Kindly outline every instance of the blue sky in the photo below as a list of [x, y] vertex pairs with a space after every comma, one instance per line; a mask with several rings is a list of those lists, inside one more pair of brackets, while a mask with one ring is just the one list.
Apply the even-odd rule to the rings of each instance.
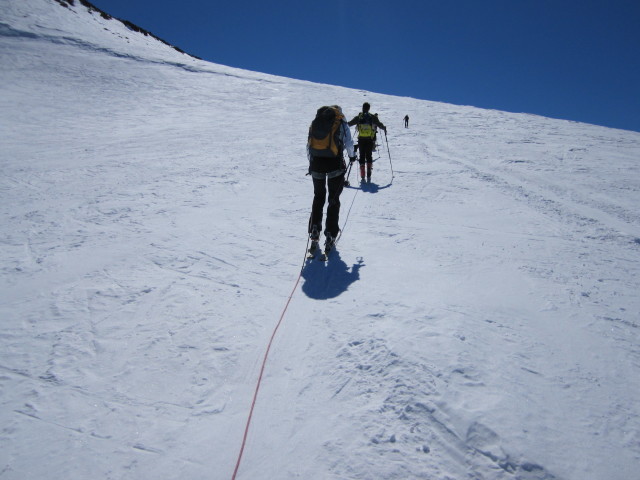
[[250, 0], [224, 1], [180, 0], [89, 0], [96, 6], [115, 17], [128, 20], [188, 52], [211, 62], [289, 77], [395, 95], [579, 121], [640, 132], [640, 0], [390, 0], [348, 1], [274, 0], [269, 2]]

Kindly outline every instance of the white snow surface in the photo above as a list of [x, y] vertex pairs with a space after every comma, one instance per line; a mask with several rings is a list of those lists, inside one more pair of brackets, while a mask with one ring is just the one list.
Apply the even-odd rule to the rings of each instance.
[[[640, 134], [572, 122], [397, 97], [249, 72], [194, 59], [75, 2], [65, 7], [52, 0], [0, 0], [0, 479], [231, 479], [266, 349], [283, 311], [267, 360], [237, 479], [631, 480], [640, 472]], [[367, 100], [388, 127], [388, 142], [380, 142], [371, 185], [359, 186], [354, 170], [342, 195], [341, 238], [328, 263], [307, 263], [293, 292], [304, 261], [312, 193], [305, 148], [308, 126], [319, 106], [339, 103], [350, 118]]]

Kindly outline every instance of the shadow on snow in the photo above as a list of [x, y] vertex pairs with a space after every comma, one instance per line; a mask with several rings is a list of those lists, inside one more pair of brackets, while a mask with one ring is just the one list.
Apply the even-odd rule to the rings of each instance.
[[337, 249], [330, 253], [328, 261], [324, 262], [317, 259], [309, 260], [302, 272], [302, 276], [305, 280], [301, 290], [310, 298], [324, 300], [337, 297], [346, 291], [351, 284], [359, 280], [359, 270], [364, 264], [362, 258], [359, 258], [357, 263], [350, 268], [347, 265], [341, 258]]
[[361, 190], [366, 193], [376, 193], [380, 190], [388, 188], [392, 185], [392, 181], [388, 184], [383, 186], [379, 186], [379, 185], [373, 182], [362, 182], [358, 184], [349, 185], [345, 185], [344, 189], [345, 188], [352, 189]]

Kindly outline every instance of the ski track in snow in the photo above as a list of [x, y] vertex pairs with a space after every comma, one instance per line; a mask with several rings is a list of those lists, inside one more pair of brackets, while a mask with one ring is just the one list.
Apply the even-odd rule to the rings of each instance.
[[[638, 296], [640, 248], [640, 134], [563, 121], [388, 96], [247, 72], [196, 60], [76, 5], [67, 9], [50, 0], [9, 1], [0, 5], [1, 217], [0, 479], [231, 478], [264, 351], [302, 264], [312, 192], [304, 149], [308, 125], [319, 105], [337, 103], [351, 117], [367, 99], [389, 128], [387, 145], [381, 137], [371, 185], [357, 185], [355, 168], [342, 196], [342, 236], [328, 263], [309, 261], [270, 352], [238, 478], [317, 479], [629, 480], [640, 467]], [[408, 112], [411, 128], [400, 127]]]

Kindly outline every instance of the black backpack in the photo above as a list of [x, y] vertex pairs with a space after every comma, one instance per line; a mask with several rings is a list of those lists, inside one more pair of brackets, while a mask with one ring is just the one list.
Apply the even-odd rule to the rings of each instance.
[[309, 154], [314, 157], [337, 157], [343, 149], [340, 133], [340, 126], [344, 116], [337, 106], [322, 106], [317, 112], [315, 119], [313, 120], [309, 129], [308, 144]]
[[362, 112], [359, 114], [357, 126], [358, 136], [361, 138], [371, 138], [375, 139], [376, 135], [377, 128], [373, 120], [373, 116], [368, 112]]

